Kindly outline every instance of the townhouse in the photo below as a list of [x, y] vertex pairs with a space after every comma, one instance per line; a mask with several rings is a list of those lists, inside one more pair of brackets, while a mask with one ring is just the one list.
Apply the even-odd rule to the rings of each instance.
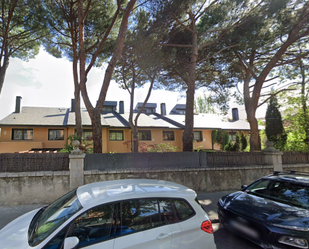
[[[38, 150], [58, 150], [64, 147], [67, 137], [76, 133], [75, 128], [75, 102], [72, 100], [71, 108], [21, 107], [21, 97], [17, 96], [15, 112], [0, 120], [0, 153], [9, 153]], [[146, 146], [150, 146], [156, 144], [167, 143], [179, 148], [178, 151], [182, 151], [182, 138], [185, 122], [185, 105], [180, 104], [176, 104], [169, 114], [166, 113], [166, 107], [164, 103], [160, 103], [160, 111], [157, 112], [157, 103], [147, 103], [143, 111], [138, 120], [139, 140]], [[115, 152], [118, 153], [126, 153], [131, 152], [132, 144], [132, 132], [129, 123], [129, 112], [124, 111], [124, 101], [105, 101], [101, 114], [103, 153]], [[250, 129], [247, 121], [239, 120], [237, 109], [233, 109], [233, 116], [231, 120], [222, 120], [222, 117], [214, 114], [198, 114], [194, 115], [194, 148], [203, 149], [219, 149], [219, 145], [213, 145], [211, 135], [213, 130], [223, 129], [229, 132], [232, 138], [238, 131], [242, 131], [248, 134]], [[82, 109], [83, 138], [92, 136], [91, 120], [86, 109]], [[134, 113], [134, 118], [142, 105], [142, 103], [138, 103], [135, 108]]]

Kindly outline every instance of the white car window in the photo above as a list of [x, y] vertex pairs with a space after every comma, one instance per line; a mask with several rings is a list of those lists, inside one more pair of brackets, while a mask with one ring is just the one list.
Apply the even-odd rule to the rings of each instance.
[[122, 202], [120, 204], [120, 213], [121, 211], [120, 225], [117, 231], [119, 231], [117, 234], [121, 235], [133, 232], [141, 231], [155, 227], [165, 225], [166, 223], [163, 217], [160, 213], [157, 199], [142, 199], [140, 200], [133, 200]]
[[113, 237], [113, 228], [115, 224], [113, 217], [113, 213], [114, 205], [112, 204], [108, 204], [106, 205], [102, 205], [89, 210], [85, 213], [78, 217], [75, 221], [75, 225], [72, 232], [72, 236], [75, 236], [79, 238], [79, 247], [82, 247], [108, 240]]
[[125, 201], [120, 203], [119, 208], [119, 220], [114, 247], [114, 249], [135, 248], [140, 248], [155, 249], [159, 248], [166, 249], [171, 247], [172, 232], [169, 226], [165, 215], [160, 208], [158, 199], [150, 198], [148, 199], [142, 199]]

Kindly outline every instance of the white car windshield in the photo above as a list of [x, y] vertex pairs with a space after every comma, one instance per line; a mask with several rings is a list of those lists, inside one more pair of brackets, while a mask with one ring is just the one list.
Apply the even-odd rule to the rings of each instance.
[[73, 190], [68, 193], [57, 200], [45, 208], [42, 208], [33, 219], [29, 227], [28, 234], [29, 239], [29, 243], [31, 246], [35, 246], [41, 243], [45, 239], [66, 221], [78, 211], [82, 208], [82, 207], [76, 196], [76, 190]]

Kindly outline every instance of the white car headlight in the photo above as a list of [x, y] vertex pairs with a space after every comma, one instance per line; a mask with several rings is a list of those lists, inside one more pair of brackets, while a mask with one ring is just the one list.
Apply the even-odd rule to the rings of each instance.
[[284, 244], [292, 246], [299, 248], [306, 249], [308, 249], [308, 243], [306, 239], [298, 238], [287, 236], [282, 236], [279, 240], [278, 242]]
[[222, 206], [224, 206], [225, 202], [221, 199], [219, 199], [219, 204]]

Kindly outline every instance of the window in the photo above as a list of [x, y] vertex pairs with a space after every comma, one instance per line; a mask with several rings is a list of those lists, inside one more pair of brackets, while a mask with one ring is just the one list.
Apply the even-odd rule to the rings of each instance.
[[123, 131], [121, 130], [110, 130], [109, 133], [109, 140], [112, 141], [123, 141], [124, 139]]
[[33, 140], [33, 129], [13, 129], [12, 132], [12, 140]]
[[29, 226], [28, 234], [29, 240], [29, 244], [31, 247], [35, 247], [43, 241], [55, 231], [59, 227], [67, 221], [71, 217], [82, 208], [82, 207], [77, 197], [76, 193], [76, 189], [64, 195], [48, 206], [44, 209], [41, 209], [32, 220]]
[[195, 212], [189, 204], [185, 200], [181, 199], [157, 198], [145, 198], [139, 199], [127, 200], [112, 204], [107, 204], [95, 207], [89, 210], [78, 217], [71, 226], [64, 229], [49, 243], [45, 249], [60, 249], [67, 230], [68, 232], [67, 236], [75, 236], [79, 238], [79, 243], [78, 248], [86, 247], [98, 243], [103, 242], [116, 237], [129, 234], [183, 221], [195, 215]]
[[[93, 133], [91, 129], [87, 130], [83, 130], [82, 135], [82, 139], [85, 140], [90, 140], [94, 139], [91, 137], [93, 137]], [[75, 129], [75, 136], [77, 136], [77, 133]]]
[[167, 224], [176, 223], [177, 221], [173, 208], [170, 201], [165, 199], [161, 199], [160, 201], [159, 199], [160, 214], [164, 216], [163, 217], [165, 221]]
[[44, 247], [44, 249], [60, 249], [62, 248], [63, 240], [65, 239], [66, 233], [67, 228], [65, 228]]
[[79, 238], [79, 243], [78, 248], [86, 246], [103, 241], [109, 239], [112, 231], [112, 228], [115, 224], [115, 220], [113, 217], [114, 204], [108, 204], [106, 205], [99, 206], [90, 210], [83, 214], [75, 220], [75, 225], [73, 229], [72, 236], [75, 236]]
[[181, 221], [188, 219], [196, 214], [195, 213], [195, 212], [189, 204], [184, 200], [181, 200], [177, 199], [172, 201], [174, 204], [177, 211], [176, 212], [178, 220]]
[[163, 131], [163, 140], [166, 141], [172, 141], [176, 140], [174, 138], [174, 131]]
[[194, 140], [199, 142], [203, 140], [202, 133], [202, 131], [194, 131]]
[[[155, 108], [145, 107], [144, 107], [142, 111], [144, 113], [148, 114], [155, 113]], [[138, 113], [141, 109], [141, 107], [138, 107], [137, 109]]]
[[114, 111], [114, 107], [112, 106], [103, 106], [102, 111], [104, 113], [112, 113]]
[[163, 220], [160, 219], [158, 208], [158, 203], [156, 199], [143, 199], [139, 200], [133, 200], [120, 203], [121, 217], [121, 221], [120, 219], [121, 224], [119, 227], [119, 233], [122, 235], [131, 232], [141, 231], [147, 229], [154, 227], [156, 225], [162, 225]]
[[229, 135], [229, 140], [234, 142], [235, 140], [236, 142], [236, 132], [230, 132]]
[[48, 136], [48, 140], [64, 140], [64, 129], [49, 129]]
[[309, 188], [308, 186], [299, 184], [292, 182], [288, 182], [265, 179], [262, 179], [250, 185], [245, 191], [253, 194], [284, 203], [289, 205], [296, 206], [306, 209], [309, 209], [309, 195], [308, 197]]
[[138, 131], [139, 140], [150, 141], [151, 139], [151, 131], [149, 130], [140, 130], [142, 131]]
[[144, 108], [143, 112], [149, 114], [156, 112], [153, 110], [155, 109], [150, 108]]
[[152, 228], [165, 225], [171, 223], [177, 222], [173, 209], [169, 200], [167, 199], [158, 200], [156, 199], [142, 199], [138, 200], [133, 200], [127, 201], [120, 203], [120, 207], [121, 219], [120, 219], [117, 233], [121, 235], [133, 232], [141, 231]]

